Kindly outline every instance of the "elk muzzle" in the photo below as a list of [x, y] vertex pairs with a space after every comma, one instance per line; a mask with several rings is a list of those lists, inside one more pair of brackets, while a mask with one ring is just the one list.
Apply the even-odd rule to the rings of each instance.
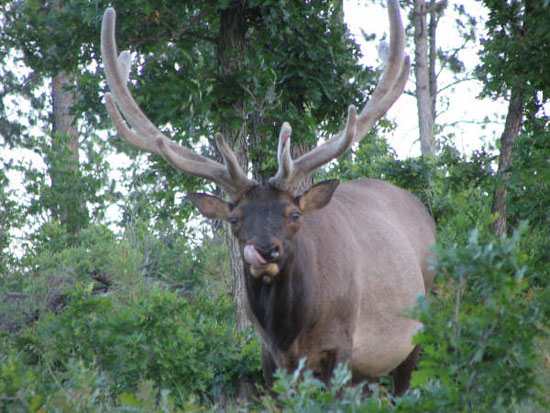
[[250, 272], [254, 278], [260, 278], [265, 282], [270, 283], [275, 276], [279, 273], [279, 267], [278, 263], [273, 261], [279, 260], [280, 254], [280, 250], [278, 246], [274, 244], [266, 248], [259, 249], [255, 246], [251, 244], [247, 244], [243, 250], [243, 257], [245, 261], [250, 267]]

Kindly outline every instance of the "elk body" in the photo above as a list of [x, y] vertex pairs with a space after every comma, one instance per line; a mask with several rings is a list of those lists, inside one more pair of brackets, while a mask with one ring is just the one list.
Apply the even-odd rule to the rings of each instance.
[[405, 309], [413, 307], [417, 298], [429, 290], [433, 275], [428, 266], [431, 245], [435, 240], [434, 222], [420, 201], [406, 191], [378, 180], [360, 179], [339, 185], [339, 180], [323, 181], [304, 191], [299, 191], [302, 181], [320, 167], [348, 150], [352, 144], [361, 140], [401, 94], [409, 74], [409, 60], [403, 55], [404, 35], [397, 2], [392, 0], [388, 4], [390, 23], [390, 51], [384, 74], [365, 108], [358, 115], [354, 106], [349, 107], [345, 129], [295, 161], [290, 156], [290, 125], [283, 124], [279, 138], [278, 154], [279, 170], [267, 185], [260, 185], [247, 177], [221, 134], [216, 134], [216, 142], [225, 162], [224, 166], [173, 142], [159, 131], [140, 110], [127, 88], [126, 81], [129, 64], [129, 53], [117, 55], [114, 30], [116, 13], [111, 8], [105, 12], [102, 30], [102, 52], [108, 84], [113, 96], [106, 94], [107, 109], [120, 135], [136, 148], [162, 156], [181, 171], [206, 178], [220, 185], [230, 197], [230, 202], [207, 194], [190, 194], [189, 198], [205, 217], [228, 221], [240, 247], [243, 261], [247, 314], [262, 336], [262, 365], [267, 382], [271, 384], [275, 368], [295, 369], [300, 359], [306, 357], [306, 366], [324, 381], [328, 381], [336, 364], [350, 361], [354, 381], [374, 379], [393, 371], [395, 396], [406, 391], [420, 350], [412, 345], [412, 337], [421, 325], [404, 315]]

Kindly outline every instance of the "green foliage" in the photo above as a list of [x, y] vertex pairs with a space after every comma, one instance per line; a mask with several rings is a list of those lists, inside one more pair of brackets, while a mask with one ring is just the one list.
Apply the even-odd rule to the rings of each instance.
[[27, 267], [39, 274], [56, 274], [70, 277], [73, 281], [86, 279], [88, 272], [98, 268], [105, 269], [112, 261], [116, 260], [115, 254], [117, 253], [115, 236], [106, 226], [100, 225], [91, 226], [79, 232], [75, 245], [70, 242], [73, 236], [69, 234], [65, 226], [58, 221], [53, 221], [43, 225], [33, 237], [33, 248], [28, 250], [26, 255], [23, 259]]
[[[161, 225], [152, 232], [139, 220], [129, 227], [121, 240], [103, 226], [91, 226], [79, 232], [80, 240], [75, 247], [68, 245], [66, 229], [55, 221], [42, 227], [35, 240], [34, 247], [25, 257], [25, 267], [33, 269], [32, 277], [20, 278], [18, 283], [1, 280], [3, 289], [9, 285], [10, 294], [0, 296], [0, 369], [0, 390], [1, 410], [18, 411], [34, 411], [39, 408], [68, 411], [136, 409], [140, 411], [169, 411], [196, 408], [235, 396], [243, 379], [256, 383], [261, 380], [258, 342], [250, 332], [238, 333], [234, 331], [233, 312], [223, 284], [210, 278], [220, 277], [220, 251], [214, 248], [190, 252], [185, 237], [174, 238], [172, 233]], [[108, 287], [89, 280], [98, 272], [107, 276]], [[203, 275], [207, 280], [193, 279]], [[175, 287], [180, 293], [168, 291]], [[109, 294], [101, 295], [107, 288]]]
[[[103, 112], [98, 92], [100, 79], [97, 61], [99, 45], [96, 40], [99, 36], [98, 15], [108, 3], [95, 2], [92, 8], [88, 2], [81, 1], [60, 3], [61, 10], [56, 10], [53, 4], [40, 1], [10, 2], [0, 4], [0, 14], [2, 18], [2, 34], [0, 38], [0, 48], [4, 51], [0, 55], [0, 69], [5, 87], [0, 100], [0, 121], [4, 126], [5, 138], [9, 143], [29, 147], [29, 137], [36, 137], [36, 126], [49, 130], [49, 118], [47, 113], [49, 101], [44, 93], [45, 85], [50, 83], [50, 79], [62, 70], [74, 75], [79, 87], [80, 98], [72, 111], [79, 120], [85, 119], [86, 125], [79, 125], [82, 132], [90, 126], [96, 127], [101, 123], [96, 114]], [[24, 98], [31, 110], [25, 109], [25, 105], [18, 106]], [[10, 107], [9, 102], [17, 102], [14, 107]]]
[[9, 187], [9, 181], [2, 168], [0, 168], [0, 278], [7, 278], [13, 269], [15, 264], [14, 259], [10, 251], [11, 235], [12, 228], [20, 227], [22, 220], [22, 212], [20, 207], [13, 199], [13, 191]]
[[467, 243], [437, 249], [437, 263], [438, 285], [436, 297], [421, 302], [414, 315], [424, 324], [424, 329], [416, 338], [416, 342], [423, 345], [424, 354], [419, 364], [419, 370], [413, 374], [413, 386], [419, 387], [424, 410], [437, 411], [502, 411], [512, 404], [539, 396], [536, 367], [539, 362], [534, 339], [545, 335], [541, 324], [547, 322], [550, 309], [550, 298], [547, 291], [530, 290], [525, 263], [526, 257], [519, 247], [520, 235], [525, 229], [514, 232], [514, 237], [482, 242], [478, 231], [472, 231]]
[[480, 55], [482, 63], [476, 72], [484, 84], [484, 93], [494, 96], [506, 96], [511, 88], [519, 81], [529, 89], [525, 95], [529, 99], [537, 97], [535, 91], [541, 92], [544, 100], [549, 98], [550, 73], [547, 69], [549, 63], [547, 54], [541, 52], [541, 47], [546, 47], [550, 42], [550, 33], [545, 28], [550, 22], [550, 16], [547, 9], [543, 5], [541, 1], [509, 0], [487, 0], [483, 2], [489, 10], [489, 19], [486, 24], [487, 32], [487, 38], [482, 40], [483, 51]]
[[[151, 381], [141, 380], [135, 393], [125, 393], [115, 400], [111, 399], [109, 383], [106, 378], [95, 365], [86, 367], [82, 361], [72, 359], [67, 362], [65, 371], [54, 374], [52, 369], [45, 375], [41, 375], [38, 369], [22, 362], [19, 356], [13, 353], [0, 358], [0, 407], [2, 411], [19, 412], [55, 412], [62, 411], [66, 412], [97, 411], [125, 412], [129, 411], [166, 412], [177, 411], [168, 390], [162, 390], [154, 387]], [[186, 401], [185, 406], [189, 406], [193, 404]]]
[[514, 160], [511, 172], [509, 189], [511, 193], [510, 214], [513, 221], [528, 219], [533, 225], [542, 226], [550, 222], [550, 213], [547, 206], [550, 201], [550, 166], [547, 155], [550, 148], [549, 118], [533, 117], [525, 126], [525, 130], [519, 137], [514, 149]]
[[0, 406], [2, 410], [7, 411], [8, 407], [16, 411], [36, 411], [43, 402], [42, 396], [36, 393], [36, 387], [38, 383], [37, 377], [33, 369], [28, 368], [14, 353], [6, 353], [2, 352], [0, 362]]
[[[83, 410], [82, 402], [97, 406], [99, 402], [119, 403], [146, 407], [139, 397], [147, 386], [150, 393], [168, 398], [181, 407], [195, 396], [204, 402], [235, 395], [240, 382], [244, 377], [256, 381], [260, 378], [258, 343], [248, 333], [237, 334], [233, 329], [229, 300], [223, 295], [213, 302], [200, 295], [189, 300], [154, 286], [149, 290], [133, 297], [118, 294], [99, 297], [92, 294], [93, 283], [67, 290], [68, 302], [61, 314], [49, 313], [31, 329], [27, 329], [17, 340], [18, 357], [4, 353], [0, 391], [7, 406], [28, 405], [32, 402], [38, 406], [78, 406], [77, 412]], [[77, 394], [76, 400], [66, 400], [66, 395], [73, 391]], [[158, 402], [155, 397], [147, 398], [157, 406]]]
[[530, 257], [530, 265], [535, 269], [534, 280], [538, 286], [545, 287], [549, 286], [550, 262], [548, 251], [548, 247], [550, 240], [550, 213], [548, 207], [550, 200], [550, 164], [548, 160], [548, 152], [550, 148], [549, 118], [545, 117], [528, 115], [529, 119], [524, 126], [524, 130], [520, 135], [514, 149], [514, 158], [510, 173], [510, 181], [508, 186], [509, 196], [508, 220], [513, 224], [523, 220], [528, 220], [531, 227], [537, 230], [530, 232], [524, 240], [524, 244]]
[[192, 301], [153, 286], [150, 290], [120, 302], [110, 296], [96, 297], [91, 295], [92, 284], [69, 291], [69, 303], [60, 315], [49, 314], [37, 324], [36, 328], [19, 339], [20, 344], [29, 354], [63, 372], [68, 361], [74, 359], [81, 360], [87, 366], [97, 364], [105, 374], [112, 391], [117, 395], [135, 392], [142, 379], [153, 380], [158, 387], [170, 389], [179, 400], [186, 400], [192, 393], [213, 399], [223, 392], [228, 395], [234, 394], [239, 381], [245, 374], [258, 374], [257, 342], [248, 340], [248, 336], [235, 334], [231, 322], [229, 300], [222, 295], [213, 303], [199, 296]]
[[275, 373], [275, 382], [272, 388], [275, 396], [268, 395], [261, 399], [263, 409], [272, 412], [282, 412], [286, 411], [299, 412], [351, 412], [355, 411], [368, 412], [383, 412], [392, 410], [391, 400], [385, 395], [381, 395], [375, 390], [371, 396], [367, 398], [362, 385], [351, 386], [351, 373], [347, 365], [338, 365], [328, 386], [314, 377], [311, 371], [303, 369], [306, 361], [302, 358], [296, 371], [289, 373], [285, 370], [280, 370]]
[[[234, 332], [230, 300], [225, 296], [226, 286], [219, 278], [227, 273], [227, 263], [220, 248], [195, 249], [189, 239], [168, 221], [158, 221], [154, 229], [137, 218], [128, 225], [123, 238], [117, 237], [106, 226], [94, 225], [78, 232], [78, 243], [69, 243], [67, 229], [56, 220], [46, 224], [35, 235], [32, 248], [27, 251], [23, 263], [33, 276], [19, 279], [18, 283], [2, 280], [3, 288], [9, 285], [10, 295], [1, 295], [0, 318], [0, 332], [5, 334], [6, 351], [13, 346], [18, 335], [16, 351], [23, 371], [33, 372], [34, 390], [23, 383], [14, 391], [21, 396], [9, 395], [10, 406], [29, 406], [29, 399], [38, 394], [41, 405], [80, 410], [66, 395], [73, 391], [78, 403], [132, 405], [145, 407], [152, 402], [157, 408], [162, 398], [181, 406], [192, 403], [193, 397], [203, 403], [234, 395], [242, 378], [257, 381], [259, 377], [259, 350], [257, 341], [248, 334], [238, 334]], [[109, 283], [109, 296], [97, 296], [107, 287], [89, 281], [97, 273], [105, 274]], [[152, 385], [151, 398], [139, 394]], [[84, 378], [88, 374], [99, 377], [97, 383]], [[68, 374], [74, 374], [75, 388], [68, 381]], [[83, 366], [80, 373], [70, 367], [79, 363]], [[106, 394], [106, 400], [92, 397], [95, 393]], [[175, 288], [189, 298], [165, 290]], [[84, 394], [80, 387], [90, 389], [91, 394]], [[203, 288], [204, 284], [209, 286], [208, 296]], [[25, 330], [36, 319], [40, 320]]]
[[[275, 84], [266, 83], [274, 89], [270, 94], [277, 98], [270, 109], [270, 117], [263, 123], [269, 134], [273, 134], [273, 125], [280, 126], [284, 119], [292, 123], [297, 143], [306, 140], [315, 143], [314, 135], [318, 130], [320, 124], [327, 123], [325, 130], [332, 133], [342, 126], [342, 109], [351, 103], [359, 105], [365, 102], [361, 92], [373, 75], [357, 64], [360, 55], [356, 44], [349, 39], [349, 34], [338, 19], [339, 10], [332, 1], [320, 1], [307, 4], [287, 1], [250, 1], [252, 15], [251, 28], [255, 35], [251, 45], [253, 50], [263, 51], [261, 55], [253, 54], [247, 68], [253, 80], [265, 77], [260, 71], [270, 67]], [[264, 96], [263, 90], [256, 87], [257, 83], [252, 83], [257, 91], [256, 96]], [[270, 153], [274, 153], [275, 142], [272, 143]], [[347, 80], [354, 78], [353, 83]]]

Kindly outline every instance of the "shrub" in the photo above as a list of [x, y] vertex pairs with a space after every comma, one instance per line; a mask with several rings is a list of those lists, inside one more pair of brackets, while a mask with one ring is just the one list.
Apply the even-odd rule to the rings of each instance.
[[335, 370], [329, 386], [314, 377], [311, 371], [304, 369], [305, 359], [301, 359], [297, 370], [290, 374], [285, 370], [278, 370], [275, 374], [275, 382], [272, 388], [274, 395], [267, 395], [261, 399], [262, 407], [268, 411], [287, 411], [308, 413], [313, 412], [351, 412], [355, 411], [368, 412], [383, 412], [393, 410], [390, 399], [379, 394], [376, 387], [371, 397], [367, 397], [361, 385], [351, 386], [351, 373], [347, 365], [339, 365]]
[[521, 230], [516, 231], [513, 237], [481, 243], [478, 230], [473, 230], [465, 245], [455, 245], [445, 248], [438, 247], [436, 268], [439, 279], [439, 288], [432, 300], [422, 300], [414, 314], [424, 323], [424, 330], [416, 336], [416, 342], [423, 345], [423, 354], [418, 369], [413, 376], [413, 386], [420, 389], [423, 409], [433, 411], [502, 411], [512, 404], [538, 395], [536, 368], [538, 361], [534, 338], [544, 336], [543, 323], [547, 321], [550, 304], [549, 292], [529, 290], [525, 257], [519, 246]]
[[227, 297], [221, 296], [214, 302], [203, 296], [187, 299], [154, 286], [139, 296], [125, 296], [123, 301], [115, 294], [98, 297], [91, 294], [92, 284], [85, 287], [81, 285], [68, 292], [70, 299], [63, 312], [58, 315], [49, 313], [19, 340], [20, 348], [24, 349], [27, 360], [51, 365], [55, 374], [65, 374], [69, 360], [81, 360], [86, 368], [96, 364], [108, 382], [113, 398], [136, 392], [142, 380], [152, 380], [157, 388], [170, 390], [180, 405], [194, 393], [203, 400], [214, 400], [222, 394], [234, 395], [242, 378], [249, 375], [257, 381], [260, 373], [258, 343], [248, 334], [238, 334], [234, 331], [231, 316], [232, 312]]

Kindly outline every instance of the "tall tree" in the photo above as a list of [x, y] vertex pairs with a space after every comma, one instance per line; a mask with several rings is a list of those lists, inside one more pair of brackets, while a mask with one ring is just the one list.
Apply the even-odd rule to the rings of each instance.
[[76, 20], [75, 15], [78, 10], [71, 4], [57, 0], [50, 2], [9, 2], [1, 6], [3, 15], [3, 30], [0, 43], [6, 51], [2, 63], [7, 65], [15, 63], [29, 72], [28, 76], [15, 73], [7, 77], [8, 90], [5, 95], [12, 99], [26, 98], [34, 113], [29, 116], [20, 116], [14, 120], [13, 110], [22, 113], [22, 109], [15, 109], [3, 104], [0, 118], [7, 127], [5, 138], [10, 145], [18, 145], [42, 154], [47, 167], [50, 184], [39, 185], [35, 182], [32, 187], [37, 189], [36, 195], [39, 199], [35, 210], [47, 210], [50, 216], [64, 224], [72, 242], [77, 239], [76, 235], [89, 221], [88, 201], [97, 199], [95, 191], [100, 184], [84, 177], [82, 171], [83, 166], [79, 154], [85, 138], [90, 145], [94, 134], [81, 136], [78, 132], [78, 123], [86, 119], [81, 110], [81, 96], [77, 96], [78, 85], [90, 72], [78, 65], [90, 59], [85, 57], [89, 51], [90, 23], [83, 17]]
[[[453, 88], [461, 82], [471, 80], [471, 73], [465, 70], [465, 66], [460, 59], [461, 52], [476, 39], [476, 18], [470, 15], [463, 4], [451, 3], [453, 10], [449, 10], [449, 2], [445, 0], [409, 0], [404, 2], [410, 11], [411, 30], [413, 39], [414, 51], [415, 96], [417, 101], [417, 108], [419, 135], [422, 157], [428, 157], [436, 155], [437, 149], [436, 135], [441, 132], [443, 125], [437, 123], [438, 116], [445, 110], [448, 105], [442, 92], [446, 89]], [[441, 34], [438, 29], [445, 14], [449, 14], [449, 21], [451, 13], [455, 18], [455, 33], [464, 41], [460, 45], [446, 49], [441, 47]], [[452, 80], [443, 83], [440, 78], [442, 74], [452, 75]]]
[[[217, 52], [220, 69], [220, 76], [223, 82], [229, 82], [238, 75], [242, 68], [246, 51], [246, 22], [245, 18], [246, 0], [233, 0], [226, 9], [220, 11], [220, 22]], [[247, 130], [246, 115], [246, 104], [244, 99], [235, 99], [231, 104], [234, 111], [226, 118], [222, 117], [219, 127], [229, 144], [234, 148], [240, 164], [244, 170], [248, 170]], [[226, 227], [225, 238], [228, 249], [232, 283], [232, 295], [235, 308], [235, 318], [237, 329], [241, 331], [250, 325], [245, 311], [244, 298], [245, 292], [244, 281], [241, 275], [244, 271], [238, 243]], [[230, 117], [240, 116], [240, 128], [232, 128]]]
[[505, 236], [507, 229], [507, 200], [510, 171], [514, 158], [514, 146], [520, 133], [524, 129], [523, 120], [526, 114], [532, 117], [546, 116], [543, 111], [543, 103], [547, 101], [550, 90], [550, 72], [548, 68], [548, 57], [540, 51], [550, 46], [550, 33], [544, 29], [550, 22], [550, 15], [541, 1], [535, 0], [493, 0], [483, 2], [489, 10], [489, 19], [487, 23], [487, 38], [482, 41], [483, 49], [480, 56], [482, 63], [477, 72], [484, 83], [484, 92], [489, 95], [508, 98], [509, 103], [505, 126], [500, 141], [500, 152], [496, 186], [494, 194], [492, 211], [498, 217], [491, 225], [491, 230], [499, 237]]
[[[52, 54], [52, 60], [62, 60], [60, 67], [54, 75], [51, 84], [52, 118], [51, 137], [51, 149], [48, 163], [51, 187], [55, 189], [49, 206], [54, 217], [58, 218], [72, 236], [77, 234], [81, 228], [85, 226], [88, 219], [88, 212], [79, 185], [74, 184], [79, 181], [80, 170], [79, 165], [79, 136], [77, 126], [77, 119], [74, 112], [76, 108], [76, 91], [75, 77], [71, 70], [71, 66], [74, 67], [74, 58], [70, 56], [64, 63], [62, 56], [55, 56], [59, 51], [54, 45], [48, 52]], [[51, 1], [49, 12], [60, 15], [64, 12], [60, 0]]]
[[446, 1], [431, 1], [427, 3], [423, 0], [415, 0], [413, 5], [414, 27], [415, 61], [416, 92], [419, 126], [419, 134], [421, 146], [421, 152], [423, 156], [434, 156], [436, 152], [435, 135], [437, 80], [435, 65], [437, 55], [436, 38], [436, 31], [439, 18], [446, 5]]

